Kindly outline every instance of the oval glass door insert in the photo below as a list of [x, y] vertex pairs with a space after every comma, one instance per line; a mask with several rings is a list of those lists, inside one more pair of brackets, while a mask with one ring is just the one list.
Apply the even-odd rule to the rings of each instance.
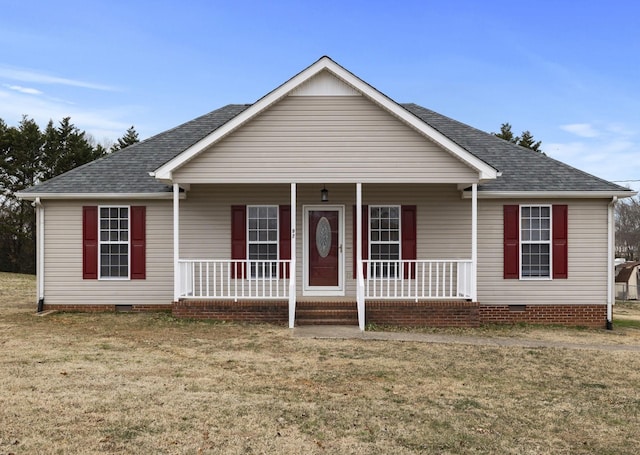
[[320, 257], [324, 258], [328, 256], [331, 249], [331, 227], [329, 222], [326, 217], [322, 217], [318, 222], [316, 229], [316, 246]]

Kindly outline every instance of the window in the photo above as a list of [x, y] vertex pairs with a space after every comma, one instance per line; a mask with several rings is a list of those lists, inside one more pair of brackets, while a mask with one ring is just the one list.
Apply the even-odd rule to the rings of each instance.
[[100, 278], [129, 278], [129, 207], [107, 207], [103, 206], [99, 208], [99, 264]]
[[371, 272], [374, 277], [400, 277], [399, 264], [401, 248], [400, 206], [370, 206], [370, 212], [369, 223], [370, 227], [369, 236], [369, 257], [371, 261]]
[[251, 262], [251, 277], [255, 278], [270, 277], [276, 277], [277, 273], [278, 247], [278, 206], [248, 206], [248, 233], [247, 240], [248, 258]]
[[83, 279], [113, 278], [137, 280], [146, 280], [146, 206], [82, 206], [82, 275]]
[[[361, 244], [363, 260], [371, 260], [370, 253], [376, 251], [378, 260], [382, 260], [381, 254], [386, 252], [387, 260], [395, 261], [400, 259], [404, 261], [410, 261], [404, 264], [404, 279], [415, 278], [415, 266], [409, 262], [416, 260], [417, 256], [417, 207], [413, 205], [391, 206], [376, 206], [362, 205], [362, 219]], [[357, 208], [354, 204], [353, 209], [353, 279], [357, 278], [357, 259], [355, 253], [357, 249], [357, 237], [356, 233], [357, 225]], [[376, 218], [378, 222], [376, 246], [372, 251], [370, 239], [372, 232], [372, 225], [370, 221], [371, 209], [378, 209]], [[363, 264], [363, 277], [367, 279], [368, 269], [367, 264]], [[380, 209], [389, 214], [388, 218], [380, 217]], [[397, 217], [390, 217], [399, 209], [400, 217], [399, 223]], [[388, 222], [389, 227], [385, 234], [381, 233]], [[395, 237], [399, 230], [399, 240]], [[381, 238], [387, 238], [387, 232], [389, 240], [381, 240]], [[378, 273], [384, 273], [383, 267]], [[372, 271], [375, 272], [375, 268], [371, 267]]]
[[504, 205], [503, 222], [504, 222], [503, 267], [504, 279], [568, 279], [568, 256], [569, 252], [568, 243], [568, 206], [564, 204], [555, 204], [551, 205]]
[[547, 278], [551, 277], [551, 206], [522, 206], [520, 215], [521, 221], [520, 225], [521, 261], [521, 277], [526, 278]]

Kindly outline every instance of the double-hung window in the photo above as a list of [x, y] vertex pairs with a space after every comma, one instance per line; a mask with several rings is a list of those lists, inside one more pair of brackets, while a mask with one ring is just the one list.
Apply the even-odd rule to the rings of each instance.
[[504, 258], [503, 269], [505, 279], [543, 280], [552, 279], [568, 279], [569, 270], [568, 253], [569, 255], [568, 240], [569, 207], [565, 204], [511, 205], [503, 205], [504, 239], [504, 245], [503, 254]]
[[401, 227], [400, 206], [370, 206], [369, 223], [370, 227], [369, 236], [369, 256], [371, 264], [371, 273], [372, 277], [400, 277], [401, 241]]
[[248, 258], [251, 264], [250, 273], [251, 278], [277, 277], [278, 265], [278, 228], [279, 224], [278, 219], [278, 206], [247, 206], [248, 234], [247, 238], [248, 254]]
[[546, 205], [524, 206], [520, 206], [520, 234], [521, 256], [521, 278], [550, 278], [552, 261], [551, 256], [552, 246], [551, 225], [551, 206]]
[[129, 242], [130, 223], [129, 206], [99, 206], [99, 217], [98, 223], [99, 229], [99, 264], [100, 278], [117, 279], [125, 279], [129, 278], [130, 259]]

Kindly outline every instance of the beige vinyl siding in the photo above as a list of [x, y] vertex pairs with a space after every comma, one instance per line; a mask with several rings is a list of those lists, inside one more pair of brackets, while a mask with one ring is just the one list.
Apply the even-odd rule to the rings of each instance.
[[[82, 205], [99, 205], [94, 201], [45, 201], [45, 300], [47, 304], [163, 304], [171, 303], [173, 292], [173, 266], [172, 201], [123, 201], [114, 205], [146, 205], [147, 280], [82, 280]], [[565, 280], [503, 280], [503, 205], [515, 201], [480, 200], [478, 231], [478, 298], [481, 304], [604, 304], [606, 300], [607, 276], [607, 200], [559, 200], [552, 203], [568, 204], [569, 256], [569, 278]], [[417, 205], [417, 239], [418, 259], [471, 259], [471, 203], [469, 199], [462, 199], [455, 185], [384, 185], [364, 184], [363, 189], [363, 205]], [[230, 205], [286, 205], [290, 203], [290, 185], [273, 185], [193, 185], [186, 198], [180, 201], [180, 257], [194, 259], [230, 259]], [[329, 184], [329, 205], [344, 205], [344, 280], [347, 297], [355, 298], [355, 282], [353, 278], [353, 207], [355, 203], [355, 184]], [[296, 230], [297, 280], [298, 294], [302, 296], [303, 248], [306, 243], [303, 226], [303, 205], [320, 205], [320, 185], [300, 184], [297, 188], [298, 198]], [[542, 204], [550, 201], [520, 201], [524, 204]]]
[[[173, 248], [172, 205], [171, 201], [119, 201], [115, 202], [97, 201], [45, 201], [45, 303], [53, 305], [60, 304], [170, 304], [173, 297]], [[82, 209], [83, 205], [146, 205], [146, 280], [83, 280], [82, 259]]]
[[[460, 198], [460, 193], [454, 185], [363, 185], [363, 205], [417, 205], [417, 247], [419, 259], [471, 259], [471, 202]], [[187, 195], [187, 200], [180, 200], [180, 257], [186, 259], [229, 259], [231, 231], [230, 218], [230, 205], [290, 205], [290, 185], [193, 185]], [[356, 293], [353, 275], [353, 209], [355, 203], [355, 185], [343, 184], [327, 185], [330, 200], [326, 205], [343, 205], [345, 217], [344, 271], [346, 295], [355, 298]], [[296, 232], [297, 280], [298, 294], [302, 296], [303, 248], [306, 243], [303, 225], [304, 205], [320, 205], [320, 185], [302, 185], [297, 185], [297, 211]]]
[[[607, 200], [561, 200], [545, 201], [537, 200], [519, 201], [479, 200], [478, 246], [478, 299], [481, 304], [604, 304], [607, 300]], [[568, 279], [534, 280], [503, 279], [503, 208], [504, 204], [523, 204], [528, 205], [551, 204], [568, 204]]]
[[291, 96], [285, 98], [174, 172], [173, 176], [176, 181], [190, 183], [326, 182], [443, 183], [477, 182], [477, 172], [363, 96]]

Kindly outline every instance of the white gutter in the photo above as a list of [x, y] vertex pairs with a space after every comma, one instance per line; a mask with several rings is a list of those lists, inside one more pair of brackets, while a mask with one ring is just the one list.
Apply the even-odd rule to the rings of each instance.
[[[120, 200], [129, 199], [165, 199], [170, 200], [174, 197], [172, 192], [140, 193], [31, 193], [17, 192], [16, 196], [21, 199], [26, 200], [35, 200], [39, 198], [51, 200], [88, 199], [116, 199]], [[181, 193], [180, 197], [185, 199], [184, 193]]]
[[42, 312], [44, 301], [44, 235], [45, 231], [44, 227], [45, 223], [45, 211], [43, 206], [39, 197], [37, 197], [32, 205], [36, 208], [36, 236], [37, 240], [36, 245], [37, 259], [36, 263], [37, 283], [37, 298], [38, 312]]
[[615, 297], [614, 279], [615, 267], [614, 253], [615, 249], [615, 227], [614, 208], [618, 198], [614, 196], [608, 206], [608, 240], [607, 273], [607, 318], [606, 327], [609, 331], [613, 329], [612, 316], [612, 308]]
[[[613, 197], [618, 198], [625, 198], [634, 196], [638, 193], [634, 191], [478, 191], [478, 199], [496, 199], [519, 198], [573, 198], [609, 198]], [[470, 191], [462, 191], [462, 199], [471, 199], [472, 195]]]

